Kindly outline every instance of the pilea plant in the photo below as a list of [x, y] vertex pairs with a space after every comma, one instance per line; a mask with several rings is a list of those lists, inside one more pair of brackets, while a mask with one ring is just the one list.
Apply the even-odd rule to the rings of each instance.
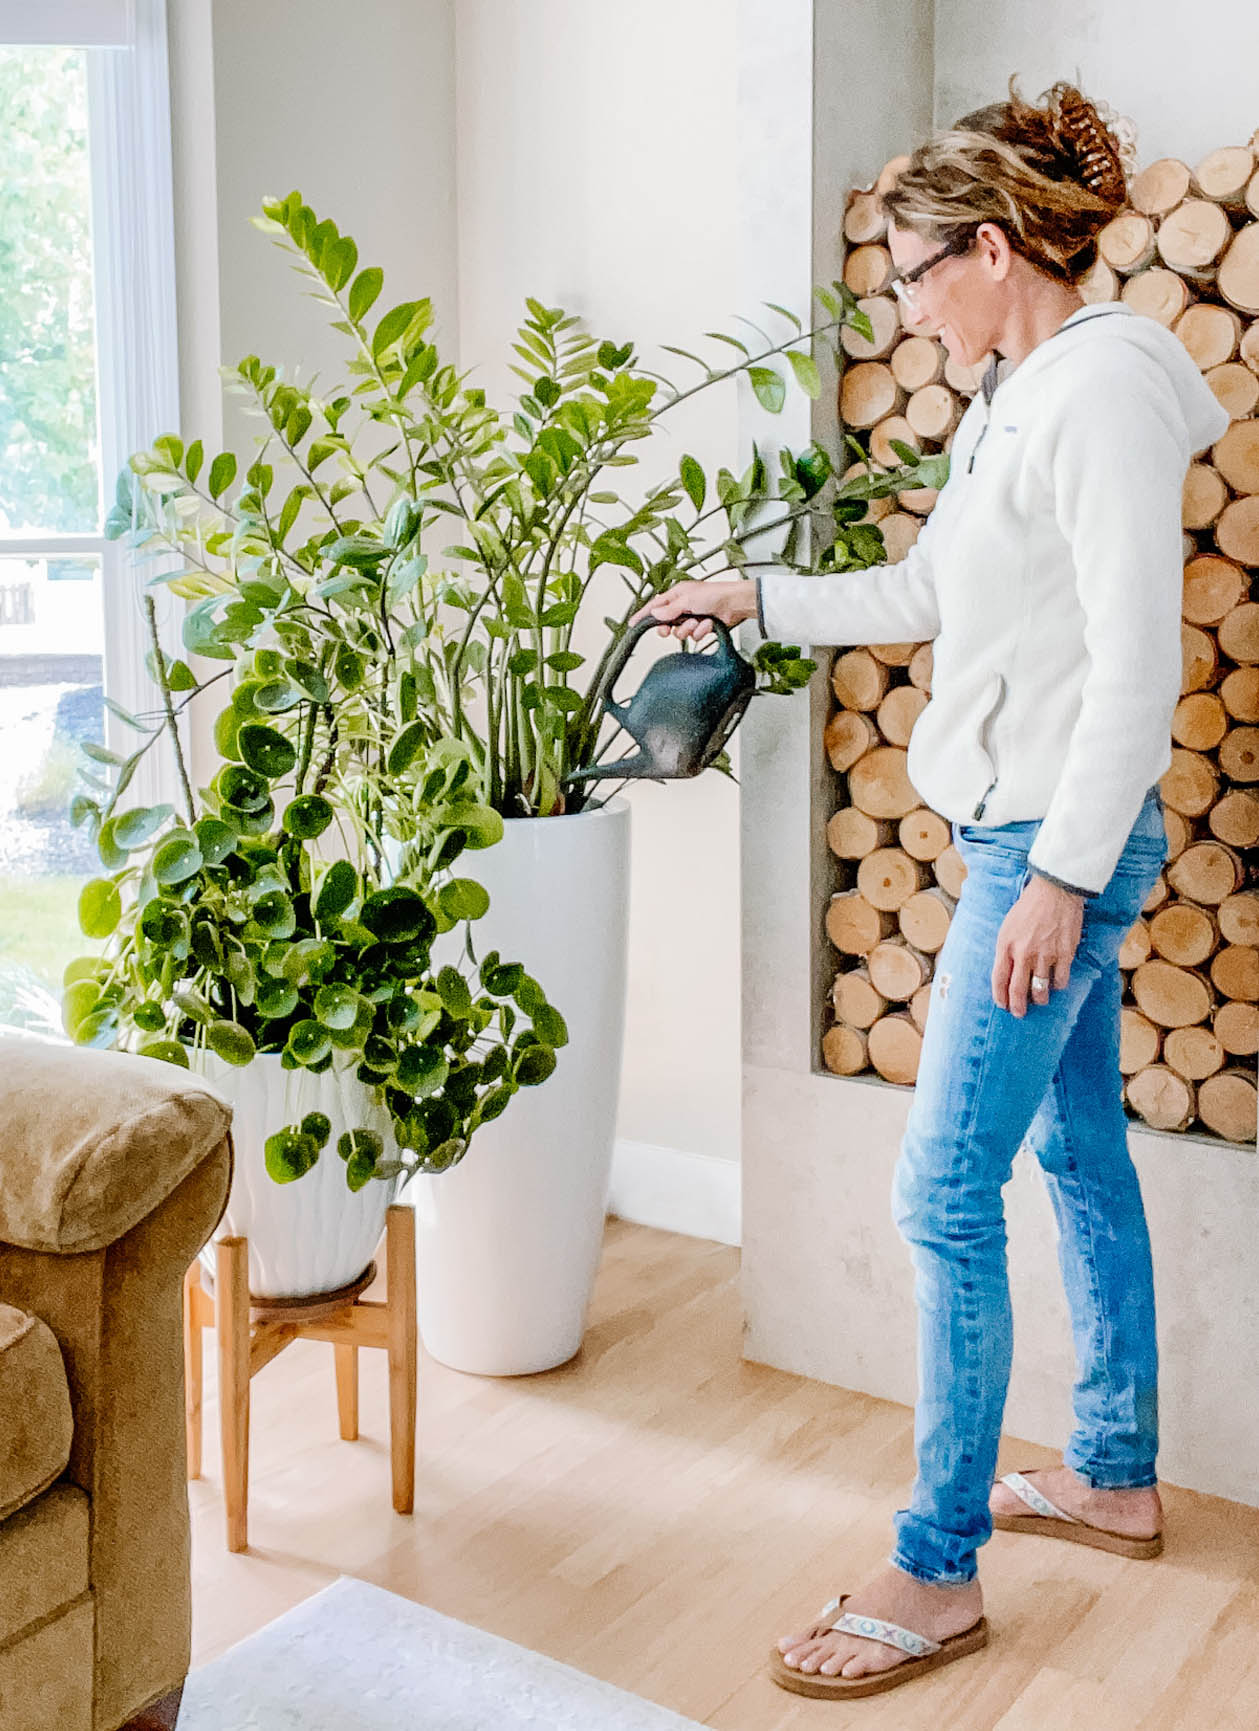
[[[84, 934], [108, 941], [104, 955], [81, 958], [67, 969], [63, 1017], [77, 1043], [123, 1047], [187, 1066], [190, 1052], [207, 1048], [234, 1066], [274, 1053], [286, 1068], [350, 1066], [391, 1114], [396, 1150], [366, 1125], [348, 1130], [337, 1143], [352, 1191], [375, 1177], [445, 1170], [463, 1157], [476, 1126], [501, 1114], [518, 1088], [550, 1076], [568, 1029], [536, 980], [492, 950], [481, 959], [472, 985], [454, 964], [433, 967], [434, 937], [486, 912], [489, 898], [480, 884], [449, 869], [461, 853], [500, 840], [503, 820], [480, 797], [467, 748], [443, 739], [406, 758], [413, 806], [408, 878], [383, 883], [372, 854], [328, 857], [321, 844], [340, 827], [337, 807], [289, 737], [269, 722], [294, 671], [278, 651], [261, 647], [238, 658], [239, 679], [216, 723], [215, 734], [231, 752], [198, 802], [191, 793], [176, 727], [175, 690], [198, 689], [185, 662], [167, 660], [159, 646], [150, 602], [151, 658], [164, 703], [152, 716], [124, 718], [148, 738], [130, 758], [113, 761], [98, 747], [92, 755], [116, 773], [103, 802], [85, 793], [75, 815], [96, 826], [97, 847], [110, 874], [88, 882], [79, 901]], [[172, 742], [187, 806], [118, 808], [139, 758], [164, 734]], [[331, 1132], [327, 1118], [311, 1112], [300, 1123], [277, 1127], [266, 1141], [266, 1168], [278, 1182], [299, 1178], [313, 1165]]]

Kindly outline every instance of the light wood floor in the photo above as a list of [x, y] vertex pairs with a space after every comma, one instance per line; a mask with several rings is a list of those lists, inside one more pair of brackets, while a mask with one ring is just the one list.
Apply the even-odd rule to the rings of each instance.
[[[886, 1559], [892, 1511], [905, 1502], [913, 1474], [911, 1410], [742, 1360], [738, 1250], [610, 1219], [586, 1343], [569, 1366], [528, 1378], [486, 1379], [454, 1372], [421, 1355], [416, 1513], [402, 1518], [390, 1510], [384, 1354], [362, 1352], [361, 1441], [338, 1441], [332, 1348], [298, 1341], [258, 1375], [253, 1391], [250, 1551], [233, 1557], [224, 1548], [211, 1337], [206, 1340], [205, 1476], [190, 1487], [194, 1518], [194, 1663], [203, 1662], [336, 1578], [352, 1574], [563, 1661], [723, 1731], [847, 1725], [891, 1731], [1255, 1731], [1259, 1724], [1259, 1510], [1163, 1486], [1169, 1540], [1162, 1558], [1144, 1563], [1036, 1537], [998, 1533], [980, 1555], [991, 1647], [890, 1693], [848, 1703], [816, 1702], [780, 1691], [762, 1672], [768, 1647]], [[999, 1470], [1054, 1461], [1052, 1452], [1006, 1439]]]

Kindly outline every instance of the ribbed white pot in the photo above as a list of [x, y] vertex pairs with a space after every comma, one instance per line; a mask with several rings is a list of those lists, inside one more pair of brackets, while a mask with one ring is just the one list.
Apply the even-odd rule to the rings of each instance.
[[[413, 1177], [402, 1195], [417, 1211], [417, 1313], [424, 1346], [439, 1361], [458, 1370], [497, 1376], [535, 1373], [569, 1361], [580, 1348], [602, 1247], [618, 1106], [626, 1000], [631, 807], [617, 795], [601, 808], [568, 816], [504, 819], [504, 839], [492, 848], [461, 854], [457, 867], [487, 887], [490, 910], [470, 927], [478, 960], [495, 948], [504, 962], [520, 961], [564, 1016], [570, 1036], [546, 1082], [518, 1090], [502, 1115], [477, 1129], [461, 1162], [444, 1173]], [[434, 964], [457, 960], [463, 949], [463, 926], [434, 943]]]
[[[391, 1120], [349, 1068], [315, 1073], [302, 1069], [284, 1070], [278, 1055], [260, 1055], [243, 1067], [231, 1066], [212, 1053], [189, 1053], [191, 1062], [233, 1106], [234, 1175], [226, 1211], [213, 1237], [246, 1236], [249, 1247], [249, 1283], [252, 1296], [271, 1298], [300, 1297], [339, 1290], [363, 1273], [375, 1254], [383, 1231], [386, 1211], [397, 1190], [397, 1180], [372, 1180], [356, 1193], [349, 1189], [335, 1143], [344, 1131], [361, 1126], [376, 1130], [392, 1152]], [[266, 1138], [287, 1125], [296, 1124], [309, 1112], [323, 1112], [332, 1123], [331, 1135], [314, 1167], [299, 1179], [281, 1184], [269, 1177], [263, 1160]], [[213, 1276], [215, 1257], [213, 1242], [200, 1252], [202, 1261]]]

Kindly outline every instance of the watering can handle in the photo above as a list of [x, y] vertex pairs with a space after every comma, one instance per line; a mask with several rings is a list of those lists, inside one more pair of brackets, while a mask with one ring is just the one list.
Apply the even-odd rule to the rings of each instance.
[[[647, 631], [666, 622], [650, 615], [628, 629], [618, 644], [597, 691], [595, 709], [602, 709], [640, 638]], [[735, 653], [729, 629], [723, 621], [712, 615], [683, 612], [667, 623], [672, 624], [687, 618], [707, 618], [716, 629], [725, 649]]]

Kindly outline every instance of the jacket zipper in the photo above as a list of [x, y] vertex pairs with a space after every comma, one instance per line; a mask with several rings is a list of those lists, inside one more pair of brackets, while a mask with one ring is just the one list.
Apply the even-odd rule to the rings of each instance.
[[[986, 717], [981, 730], [981, 748], [996, 768], [992, 753], [984, 742], [984, 730], [990, 727], [1004, 699], [1006, 688], [1006, 683], [1003, 675], [998, 674], [999, 685], [997, 701]], [[976, 822], [981, 818], [990, 795], [997, 784], [998, 776], [994, 777], [974, 809], [973, 817]]]

